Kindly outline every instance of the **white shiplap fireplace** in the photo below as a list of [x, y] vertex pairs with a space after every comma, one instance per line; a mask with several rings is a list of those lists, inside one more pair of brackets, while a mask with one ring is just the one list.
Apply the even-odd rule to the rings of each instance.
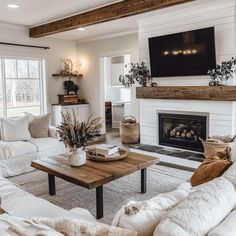
[[[235, 0], [229, 0], [225, 1], [219, 0], [199, 0], [197, 1], [192, 1], [183, 5], [175, 6], [159, 10], [155, 16], [141, 19], [138, 21], [139, 29], [139, 52], [140, 60], [150, 65], [149, 54], [149, 48], [148, 39], [152, 37], [160, 36], [204, 28], [210, 27], [214, 27], [215, 31], [215, 42], [216, 58], [218, 63], [236, 56], [236, 32], [235, 28], [236, 22]], [[139, 107], [141, 134], [141, 143], [155, 146], [159, 146], [158, 138], [157, 115], [158, 110], [167, 111], [175, 111], [209, 113], [209, 135], [218, 135], [227, 134], [234, 135], [236, 132], [235, 122], [236, 124], [236, 103], [232, 101], [191, 100], [153, 99], [139, 99]], [[207, 86], [209, 82], [209, 76], [201, 76], [169, 77], [154, 79], [158, 86]], [[167, 162], [195, 168], [200, 164], [193, 161], [176, 158], [159, 154], [152, 154]]]
[[[170, 111], [178, 113], [184, 113], [195, 114], [200, 113], [208, 115], [209, 129], [209, 136], [216, 135], [222, 135], [226, 134], [233, 135], [236, 133], [236, 102], [230, 101], [220, 101], [198, 100], [183, 100], [161, 99], [140, 99], [140, 125], [141, 143], [148, 145], [159, 146], [158, 133], [159, 133], [158, 126], [157, 117], [158, 111]], [[196, 168], [200, 164], [194, 161], [177, 158], [159, 154], [152, 154], [158, 156], [162, 161], [167, 162], [174, 164]]]

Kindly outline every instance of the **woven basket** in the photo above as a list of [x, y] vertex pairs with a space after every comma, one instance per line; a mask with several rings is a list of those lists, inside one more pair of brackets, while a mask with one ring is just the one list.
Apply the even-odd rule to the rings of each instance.
[[236, 148], [236, 142], [221, 143], [217, 143], [204, 141], [202, 139], [202, 143], [204, 147], [204, 153], [206, 158], [214, 154], [215, 154], [220, 151], [224, 151], [227, 147], [230, 147], [231, 149], [231, 154]]
[[135, 118], [136, 117], [130, 116], [125, 116], [121, 122], [120, 125], [120, 134], [122, 142], [122, 143], [131, 144], [139, 143], [140, 139], [140, 127]]

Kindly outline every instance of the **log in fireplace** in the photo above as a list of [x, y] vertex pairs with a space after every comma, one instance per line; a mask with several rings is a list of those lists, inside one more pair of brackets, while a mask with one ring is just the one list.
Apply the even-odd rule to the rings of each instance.
[[159, 145], [169, 146], [177, 148], [186, 149], [201, 152], [203, 152], [203, 147], [200, 139], [204, 139], [208, 136], [208, 132], [209, 124], [208, 126], [209, 118], [209, 113], [189, 112], [167, 111], [158, 111], [158, 125]]

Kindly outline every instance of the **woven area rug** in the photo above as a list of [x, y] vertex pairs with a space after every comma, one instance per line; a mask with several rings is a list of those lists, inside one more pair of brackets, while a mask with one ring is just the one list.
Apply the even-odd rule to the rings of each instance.
[[[121, 206], [125, 204], [130, 200], [144, 200], [149, 199], [161, 193], [174, 190], [179, 184], [188, 180], [192, 174], [192, 172], [185, 171], [168, 167], [157, 165], [148, 168], [147, 174], [147, 194], [140, 194], [140, 172], [135, 173], [117, 180], [108, 184], [104, 185], [104, 218], [99, 221], [110, 224], [115, 214]], [[48, 196], [48, 189], [47, 174], [38, 170], [18, 176], [9, 178], [11, 181], [18, 184], [25, 190], [36, 196], [43, 198], [65, 209], [71, 209], [77, 207], [87, 208], [94, 216], [96, 211], [95, 206], [95, 189], [89, 190], [83, 188], [56, 178], [56, 186], [57, 192], [55, 196]]]

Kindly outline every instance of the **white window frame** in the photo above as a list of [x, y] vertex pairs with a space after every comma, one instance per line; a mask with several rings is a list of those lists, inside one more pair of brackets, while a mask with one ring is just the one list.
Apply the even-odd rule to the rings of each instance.
[[[21, 78], [19, 79], [39, 80], [40, 98], [40, 102], [39, 106], [40, 110], [40, 114], [45, 114], [47, 110], [47, 105], [46, 107], [47, 101], [46, 87], [45, 66], [45, 59], [39, 58], [24, 57], [14, 56], [0, 56], [1, 65], [1, 69], [0, 74], [1, 72], [2, 81], [0, 81], [0, 83], [2, 83], [3, 106], [3, 118], [7, 118], [7, 107], [6, 80], [13, 79], [18, 79], [18, 77], [14, 78], [6, 78], [5, 69], [5, 60], [9, 59], [14, 60], [16, 60], [16, 72], [17, 70], [17, 60], [24, 60], [31, 61], [33, 60], [38, 61], [39, 65], [39, 78]], [[31, 107], [35, 107], [37, 106], [33, 106]], [[24, 107], [20, 107], [18, 108], [22, 108]]]

